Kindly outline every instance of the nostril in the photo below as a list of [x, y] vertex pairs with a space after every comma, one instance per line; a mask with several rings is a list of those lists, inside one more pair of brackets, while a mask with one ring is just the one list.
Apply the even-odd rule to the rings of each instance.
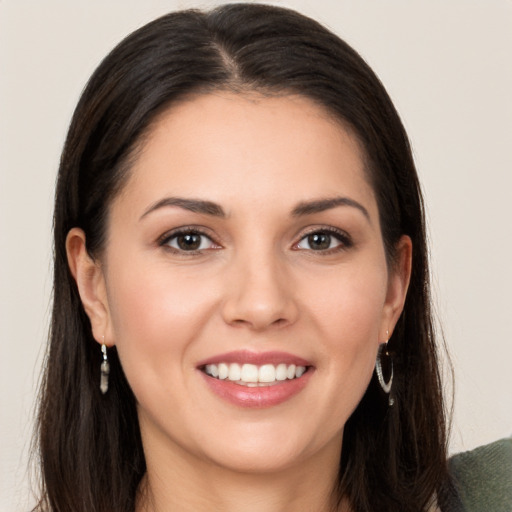
[[228, 323], [234, 326], [247, 327], [254, 330], [265, 329], [272, 327], [278, 328], [283, 327], [289, 323], [288, 319], [283, 318], [279, 318], [268, 322], [263, 322], [253, 321], [242, 319], [235, 319]]

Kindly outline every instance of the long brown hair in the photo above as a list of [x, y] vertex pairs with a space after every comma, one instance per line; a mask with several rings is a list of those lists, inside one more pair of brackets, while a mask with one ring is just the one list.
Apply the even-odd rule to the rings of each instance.
[[374, 377], [360, 404], [345, 426], [337, 495], [346, 497], [355, 512], [422, 511], [447, 480], [445, 419], [432, 318], [423, 206], [421, 193], [408, 139], [398, 114], [380, 81], [360, 56], [343, 41], [315, 21], [287, 9], [253, 4], [232, 4], [205, 13], [192, 10], [168, 14], [144, 26], [126, 38], [102, 62], [86, 86], [73, 117], [61, 159], [55, 201], [53, 315], [38, 415], [38, 436], [43, 487], [38, 510], [58, 512], [90, 512], [133, 511], [138, 485], [146, 469], [134, 398], [114, 348], [112, 352], [109, 394], [101, 395], [98, 384], [101, 356], [67, 264], [65, 242], [68, 231], [76, 225], [85, 231], [89, 255], [97, 258], [104, 246], [109, 206], [130, 172], [130, 162], [150, 124], [160, 112], [189, 95], [222, 89], [259, 91], [268, 94], [299, 94], [313, 100], [354, 131], [365, 151], [367, 172], [376, 195], [388, 261], [393, 262], [395, 244], [404, 233], [413, 240], [412, 276], [405, 307], [389, 345], [394, 359], [393, 405], [390, 409]]

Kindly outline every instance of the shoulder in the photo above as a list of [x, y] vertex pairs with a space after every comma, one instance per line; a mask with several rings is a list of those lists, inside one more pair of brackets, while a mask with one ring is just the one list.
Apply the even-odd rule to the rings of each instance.
[[450, 472], [462, 503], [464, 511], [469, 512], [489, 511], [496, 512], [512, 512], [512, 438], [507, 438], [473, 450], [455, 455], [449, 461]]

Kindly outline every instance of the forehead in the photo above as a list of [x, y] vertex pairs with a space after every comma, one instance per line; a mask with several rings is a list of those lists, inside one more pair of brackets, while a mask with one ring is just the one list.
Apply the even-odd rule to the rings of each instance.
[[132, 201], [144, 203], [155, 200], [155, 195], [188, 196], [200, 197], [219, 202], [267, 204], [275, 200], [283, 205], [316, 197], [351, 194], [355, 199], [373, 203], [373, 193], [366, 177], [362, 150], [355, 136], [344, 126], [311, 100], [300, 96], [269, 97], [256, 94], [239, 94], [219, 92], [195, 97], [173, 106], [161, 114], [148, 131], [131, 171], [124, 195], [132, 194]]

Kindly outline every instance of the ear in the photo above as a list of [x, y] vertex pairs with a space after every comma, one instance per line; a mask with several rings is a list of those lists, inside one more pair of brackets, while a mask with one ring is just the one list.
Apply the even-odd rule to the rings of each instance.
[[412, 242], [409, 236], [403, 235], [398, 242], [396, 249], [396, 256], [389, 273], [387, 294], [384, 308], [379, 341], [386, 342], [390, 337], [403, 310], [410, 280], [412, 264]]
[[110, 319], [104, 274], [102, 266], [99, 260], [95, 260], [87, 253], [85, 232], [78, 228], [74, 228], [69, 231], [66, 240], [66, 249], [69, 268], [76, 282], [82, 303], [86, 313], [90, 320], [93, 335], [97, 342], [112, 345], [111, 336], [109, 335]]

